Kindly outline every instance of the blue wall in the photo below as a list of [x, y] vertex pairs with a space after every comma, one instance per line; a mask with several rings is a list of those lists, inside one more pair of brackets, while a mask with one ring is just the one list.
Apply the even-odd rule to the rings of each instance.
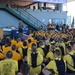
[[[42, 22], [47, 25], [49, 21], [49, 19], [54, 19], [52, 20], [56, 23], [58, 23], [60, 19], [60, 22], [63, 21], [63, 23], [66, 23], [67, 15], [67, 13], [63, 11], [62, 12], [58, 11], [55, 11], [55, 12], [52, 10], [46, 11], [48, 10], [41, 10], [43, 11], [37, 10], [33, 10], [35, 11], [28, 9], [26, 10], [35, 17]], [[2, 25], [2, 27], [10, 26], [14, 26], [18, 27], [19, 21], [18, 19], [10, 14], [4, 10], [0, 10], [0, 25]], [[26, 26], [25, 23], [24, 25]]]
[[52, 19], [56, 22], [54, 23], [58, 23], [58, 20], [63, 21], [65, 21], [62, 23], [66, 23], [67, 15], [68, 14], [64, 11], [59, 12], [61, 11], [55, 11], [55, 12], [52, 10], [40, 10], [42, 11], [38, 10], [33, 10], [35, 11], [28, 9], [27, 10], [27, 11], [38, 19], [42, 22], [47, 25], [49, 21], [49, 19]]
[[[0, 26], [2, 27], [13, 26], [18, 27], [18, 25], [20, 21], [21, 20], [19, 20], [15, 17], [10, 14], [4, 10], [0, 10]], [[25, 23], [24, 25], [26, 26]]]

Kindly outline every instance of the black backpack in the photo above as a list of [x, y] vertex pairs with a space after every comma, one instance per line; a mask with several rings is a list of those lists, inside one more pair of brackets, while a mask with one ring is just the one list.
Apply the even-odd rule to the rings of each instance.
[[33, 68], [37, 67], [37, 59], [38, 53], [33, 54], [32, 52], [31, 56], [31, 60], [32, 66]]
[[65, 75], [65, 65], [64, 60], [55, 60], [57, 68], [57, 70], [59, 74], [57, 75]]
[[59, 46], [59, 47], [61, 51], [63, 56], [65, 54], [63, 46]]
[[22, 46], [23, 58], [26, 56], [27, 56], [27, 52], [28, 48], [23, 48]]
[[49, 51], [50, 45], [44, 45], [46, 46], [47, 54]]
[[44, 51], [45, 57], [47, 55], [47, 51], [46, 47], [42, 48], [43, 47], [39, 47]]

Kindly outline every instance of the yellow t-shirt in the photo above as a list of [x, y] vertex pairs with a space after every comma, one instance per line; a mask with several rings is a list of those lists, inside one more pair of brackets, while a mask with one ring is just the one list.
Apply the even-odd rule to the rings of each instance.
[[20, 54], [15, 51], [12, 51], [13, 55], [12, 59], [18, 61], [22, 58], [21, 57]]
[[21, 41], [17, 43], [16, 46], [18, 48], [23, 47], [23, 41], [22, 43]]
[[4, 59], [6, 60], [0, 61], [1, 66], [0, 64], [0, 75], [15, 75], [15, 72], [19, 71], [18, 70], [18, 65], [17, 61], [10, 59]]
[[72, 51], [75, 55], [75, 50], [73, 50]]
[[36, 49], [40, 52], [40, 54], [43, 56], [45, 56], [43, 49], [39, 47], [39, 48]]
[[17, 44], [17, 41], [13, 39], [12, 41], [11, 39], [11, 45], [13, 45]]
[[[72, 57], [69, 54], [73, 55], [73, 53], [71, 52], [68, 54], [64, 56], [64, 58], [63, 59], [67, 62], [67, 66], [70, 70], [75, 71], [75, 69], [72, 66], [74, 66], [74, 63]], [[69, 65], [69, 64], [71, 64]], [[71, 66], [70, 66], [71, 65]]]
[[4, 47], [3, 50], [4, 54], [8, 53], [7, 52], [12, 50], [11, 47], [12, 46], [7, 46], [9, 47]]
[[58, 75], [58, 73], [55, 61], [53, 60], [51, 61], [50, 61], [48, 65], [45, 67], [48, 69], [53, 69], [56, 74], [53, 75]]
[[4, 59], [5, 56], [1, 53], [0, 54], [0, 59]]
[[[48, 65], [45, 67], [48, 69], [53, 69], [55, 73], [54, 75], [58, 75], [58, 72], [55, 60], [60, 60], [62, 59], [60, 58], [54, 58], [56, 59], [51, 61], [50, 61]], [[66, 67], [65, 70], [66, 72]], [[65, 61], [64, 60], [64, 62], [65, 62]], [[65, 64], [66, 66], [66, 63]]]
[[53, 52], [49, 51], [46, 56], [46, 58], [54, 59], [54, 55]]
[[[27, 48], [27, 46], [24, 46], [18, 49], [20, 56], [23, 57], [23, 51], [22, 51], [22, 48], [26, 49]], [[27, 51], [27, 54], [28, 54], [28, 51]], [[27, 49], [28, 50], [28, 49]]]
[[28, 43], [27, 47], [30, 48], [32, 47], [32, 43]]

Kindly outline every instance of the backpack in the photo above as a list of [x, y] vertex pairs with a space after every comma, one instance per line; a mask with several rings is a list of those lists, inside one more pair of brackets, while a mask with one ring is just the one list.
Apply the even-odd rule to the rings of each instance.
[[33, 68], [37, 67], [37, 59], [38, 53], [33, 54], [32, 52], [31, 56], [31, 60], [32, 66]]
[[59, 74], [57, 75], [65, 75], [65, 65], [64, 60], [55, 60], [57, 68], [57, 70]]
[[47, 51], [46, 47], [42, 48], [43, 47], [39, 47], [44, 51], [45, 57], [47, 55]]
[[59, 47], [62, 53], [63, 56], [65, 54], [63, 46], [61, 46]]
[[23, 48], [22, 46], [23, 58], [26, 56], [27, 56], [27, 52], [28, 48]]
[[46, 45], [47, 54], [49, 51], [50, 45]]

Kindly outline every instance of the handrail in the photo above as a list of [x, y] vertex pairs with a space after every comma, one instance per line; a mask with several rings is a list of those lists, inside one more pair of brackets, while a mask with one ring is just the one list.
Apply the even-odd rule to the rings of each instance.
[[[14, 10], [5, 6], [0, 6], [0, 9], [7, 11], [9, 13], [14, 16], [18, 19], [24, 21], [22, 22], [32, 27], [36, 30], [39, 30], [39, 27], [35, 25], [35, 24], [30, 21], [29, 21], [25, 18], [21, 16], [20, 15], [18, 11], [18, 13]], [[27, 17], [27, 16], [26, 15], [26, 17]]]
[[[23, 15], [27, 18], [30, 18], [26, 20], [31, 20], [35, 26], [36, 25], [38, 27], [40, 27], [42, 24], [43, 28], [43, 29], [47, 29], [47, 26], [36, 18], [32, 15], [23, 9], [19, 8], [15, 9], [20, 12], [19, 13]], [[14, 2], [11, 3], [16, 4]], [[21, 13], [21, 11], [22, 11], [22, 12]], [[21, 15], [20, 14], [20, 16], [21, 16]], [[27, 15], [27, 16], [26, 17], [26, 15]]]
[[[27, 15], [30, 17], [31, 15], [24, 11], [20, 9], [18, 9], [24, 13], [22, 13], [21, 14], [25, 13]], [[37, 18], [36, 20], [35, 17], [31, 17], [34, 18], [31, 20], [35, 19], [34, 20], [39, 21]], [[40, 23], [42, 23], [41, 21]]]
[[[23, 15], [28, 18], [29, 18], [29, 17], [25, 15], [27, 13], [23, 14], [24, 13], [20, 13]], [[31, 18], [30, 20], [34, 22]], [[19, 10], [18, 9], [18, 11], [19, 11]], [[21, 11], [20, 10], [20, 12], [21, 12]]]
[[44, 25], [46, 26], [46, 25], [36, 18], [32, 15], [26, 11], [28, 14], [40, 22]]
[[[40, 25], [36, 25], [39, 23], [35, 24], [37, 23], [32, 19], [28, 17], [30, 16], [26, 15], [25, 14], [27, 13], [23, 13], [23, 11], [22, 10], [18, 9], [18, 13], [20, 11], [20, 17], [21, 15], [25, 16], [26, 19], [33, 22], [33, 24], [37, 26], [38, 28], [39, 26]], [[21, 14], [21, 10], [22, 12]]]
[[[45, 28], [46, 30], [47, 26], [36, 18], [26, 11], [24, 9], [18, 8], [18, 10], [16, 9], [19, 13], [20, 11], [20, 15], [21, 14], [27, 17], [28, 18], [30, 18], [27, 20], [31, 20], [35, 25], [39, 27], [40, 26], [42, 25], [44, 30]], [[26, 15], [27, 15], [28, 16], [26, 16]]]

